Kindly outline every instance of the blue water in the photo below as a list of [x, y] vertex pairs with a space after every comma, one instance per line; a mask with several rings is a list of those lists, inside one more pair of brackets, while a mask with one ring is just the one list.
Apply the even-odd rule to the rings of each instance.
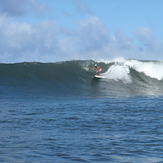
[[135, 97], [133, 98], [121, 98], [81, 99], [66, 99], [62, 100], [48, 99], [41, 99], [15, 100], [11, 101], [5, 100], [0, 101], [1, 108], [0, 111], [0, 162], [61, 162], [65, 163], [70, 162], [159, 162], [163, 161], [163, 101], [163, 97]]
[[[0, 67], [1, 76], [0, 81], [0, 162], [5, 163], [36, 163], [40, 162], [47, 163], [71, 163], [88, 162], [92, 163], [111, 162], [158, 163], [163, 163], [163, 103], [162, 80], [153, 79], [143, 74], [130, 70], [132, 75], [129, 82], [125, 75], [126, 81], [109, 79], [99, 80], [93, 79], [93, 74], [83, 70], [83, 73], [78, 80], [75, 73], [69, 73], [70, 78], [63, 78], [65, 69], [60, 71], [60, 76], [56, 79], [51, 76], [51, 66], [48, 70], [44, 63], [41, 70], [41, 73], [45, 65], [46, 71], [44, 75], [40, 76], [40, 67], [36, 67], [32, 68], [27, 64], [32, 70], [31, 72], [23, 67], [18, 72], [14, 70], [16, 65], [2, 65], [8, 67], [8, 70]], [[56, 69], [55, 65], [52, 64], [52, 68]]]

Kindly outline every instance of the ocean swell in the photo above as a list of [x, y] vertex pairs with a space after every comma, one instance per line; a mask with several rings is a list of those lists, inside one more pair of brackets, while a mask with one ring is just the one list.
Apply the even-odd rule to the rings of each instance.
[[[163, 95], [163, 61], [152, 61], [130, 60], [124, 60], [104, 61], [96, 61], [90, 60], [80, 61], [69, 61], [53, 63], [26, 62], [21, 63], [9, 64], [0, 64], [0, 93], [3, 94], [11, 94], [11, 91], [14, 95], [18, 93], [20, 94], [24, 93], [40, 95], [63, 96], [92, 96], [90, 97], [99, 96], [124, 96], [147, 95]], [[103, 69], [103, 73], [104, 79], [98, 80], [94, 78], [95, 71], [89, 71], [94, 65], [96, 63]]]

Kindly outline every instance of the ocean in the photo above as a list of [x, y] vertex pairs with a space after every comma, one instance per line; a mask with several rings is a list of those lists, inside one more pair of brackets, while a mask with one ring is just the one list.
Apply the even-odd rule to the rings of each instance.
[[[29, 62], [0, 64], [0, 162], [5, 163], [76, 163], [82, 162], [99, 163], [115, 163], [119, 162], [128, 163], [163, 163], [163, 61], [154, 61], [118, 59], [116, 60], [102, 60], [98, 61], [90, 60], [77, 60], [49, 63]], [[103, 70], [103, 79], [94, 79], [95, 71], [90, 71], [96, 62]]]

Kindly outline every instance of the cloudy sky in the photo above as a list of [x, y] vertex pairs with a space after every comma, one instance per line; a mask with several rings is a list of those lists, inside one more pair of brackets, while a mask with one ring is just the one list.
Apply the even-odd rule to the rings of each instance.
[[163, 0], [0, 0], [0, 63], [31, 61], [50, 62], [77, 59], [113, 59], [119, 57], [149, 60], [163, 60], [163, 23], [162, 19], [163, 11]]

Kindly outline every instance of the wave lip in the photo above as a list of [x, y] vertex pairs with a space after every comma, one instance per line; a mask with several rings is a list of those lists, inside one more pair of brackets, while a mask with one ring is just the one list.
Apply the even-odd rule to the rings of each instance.
[[126, 61], [126, 65], [130, 66], [131, 67], [137, 71], [141, 73], [143, 73], [148, 76], [152, 78], [154, 78], [158, 80], [163, 80], [163, 62], [157, 61], [142, 61], [132, 60], [128, 60], [130, 61]]

